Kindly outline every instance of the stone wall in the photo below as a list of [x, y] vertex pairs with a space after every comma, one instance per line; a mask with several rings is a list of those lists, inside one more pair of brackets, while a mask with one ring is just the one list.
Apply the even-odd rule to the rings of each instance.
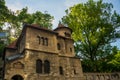
[[[45, 80], [84, 80], [83, 77], [82, 69], [80, 64], [80, 60], [77, 58], [73, 57], [59, 56], [58, 54], [54, 53], [49, 53], [37, 51], [29, 50], [25, 50], [25, 54], [23, 58], [18, 59], [11, 62], [9, 62], [6, 64], [5, 75], [5, 79], [8, 80], [12, 79], [12, 77], [16, 75], [20, 75], [25, 80], [40, 80], [38, 79]], [[47, 73], [47, 75], [44, 71], [44, 66], [41, 67], [43, 67], [42, 69], [42, 73], [37, 73], [36, 70], [36, 60], [37, 60], [39, 59], [41, 60], [43, 65], [44, 65], [44, 61], [47, 60], [50, 62], [50, 73]], [[60, 68], [60, 65], [63, 69], [63, 74], [60, 74], [59, 66]]]
[[84, 76], [85, 80], [120, 80], [120, 72], [115, 72], [117, 73], [84, 73]]
[[[56, 38], [56, 34], [48, 32], [42, 30], [38, 30], [31, 28], [27, 28], [26, 35], [25, 44], [25, 48], [34, 50], [39, 51], [49, 52], [53, 53], [57, 53], [57, 47], [56, 42], [57, 42]], [[45, 45], [45, 41], [43, 39], [43, 38], [47, 38], [48, 39], [48, 43], [49, 44]], [[39, 40], [38, 36], [41, 37], [41, 40]], [[44, 44], [42, 43], [44, 42]]]
[[80, 59], [75, 57], [74, 48], [73, 43], [74, 45], [74, 43], [70, 36], [71, 36], [71, 30], [68, 28], [58, 28], [57, 31], [52, 31], [47, 29], [39, 28], [41, 27], [32, 26], [28, 25], [25, 29], [25, 32], [22, 33], [19, 38], [15, 46], [13, 47], [16, 47], [16, 50], [11, 50], [6, 49], [5, 56], [6, 60], [5, 65], [6, 63], [5, 70], [5, 74], [4, 79], [7, 80], [14, 80], [18, 79], [31, 80], [69, 80], [84, 80], [84, 78], [80, 61]]

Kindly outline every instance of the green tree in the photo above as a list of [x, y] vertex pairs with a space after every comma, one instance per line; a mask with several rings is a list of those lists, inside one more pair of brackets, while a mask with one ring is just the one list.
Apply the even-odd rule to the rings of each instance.
[[[8, 11], [8, 9], [5, 5], [5, 1], [4, 0], [0, 0], [0, 32], [3, 32], [3, 26], [7, 19]], [[0, 58], [2, 55], [3, 51], [6, 44], [4, 44], [4, 43], [0, 38]]]
[[1, 27], [4, 23], [6, 20], [6, 18], [8, 14], [7, 11], [8, 13], [8, 9], [5, 5], [5, 1], [4, 0], [0, 0], [0, 30], [2, 30], [2, 27]]
[[6, 45], [5, 43], [4, 45], [4, 43], [0, 41], [0, 58], [1, 58], [3, 54], [4, 48]]
[[8, 31], [10, 31], [10, 34], [13, 29], [14, 31], [14, 35], [9, 35], [14, 37], [17, 38], [21, 32], [22, 26], [24, 23], [33, 24], [37, 24], [43, 27], [47, 28], [52, 29], [52, 24], [53, 16], [51, 16], [51, 15], [47, 13], [43, 13], [39, 11], [34, 12], [36, 13], [30, 13], [32, 14], [28, 13], [28, 8], [26, 8], [28, 7], [24, 8], [21, 10], [17, 10], [16, 12], [10, 11], [8, 18], [7, 24], [8, 23], [9, 24]]
[[119, 51], [118, 49], [117, 54], [113, 55], [111, 61], [108, 62], [109, 65], [111, 65], [113, 70], [115, 71], [119, 71], [120, 69], [120, 49]]
[[[18, 38], [20, 34], [24, 23], [31, 24], [37, 24], [43, 27], [51, 29], [52, 28], [52, 24], [53, 16], [52, 16], [46, 12], [45, 13], [39, 12], [41, 11], [37, 11], [34, 13], [28, 13], [28, 9], [27, 7], [20, 10], [15, 11], [15, 12], [7, 8], [7, 6], [5, 4], [5, 0], [0, 0], [0, 32], [5, 32], [9, 34], [8, 37], [9, 43], [13, 41], [17, 38]], [[4, 46], [1, 42], [0, 45], [0, 51], [3, 51]]]
[[31, 23], [36, 23], [46, 28], [51, 29], [52, 29], [52, 24], [53, 16], [52, 16], [45, 11], [45, 13], [39, 12], [41, 11], [36, 11], [36, 12], [32, 14], [32, 19], [30, 20], [34, 22]]
[[111, 54], [111, 50], [112, 48], [111, 43], [115, 41], [116, 39], [120, 37], [119, 34], [120, 19], [120, 15], [118, 14], [114, 11], [112, 11], [113, 5], [110, 3], [103, 3], [103, 1], [101, 0], [97, 1], [89, 0], [89, 1], [83, 4], [78, 4], [71, 7], [67, 10], [66, 11], [66, 17], [65, 15], [62, 19], [62, 22], [70, 27], [73, 31], [73, 32], [72, 36], [75, 41], [75, 47], [77, 54], [81, 57], [82, 61], [83, 69], [85, 71], [101, 71], [101, 67], [103, 68], [101, 64], [106, 60], [105, 58], [109, 55]]

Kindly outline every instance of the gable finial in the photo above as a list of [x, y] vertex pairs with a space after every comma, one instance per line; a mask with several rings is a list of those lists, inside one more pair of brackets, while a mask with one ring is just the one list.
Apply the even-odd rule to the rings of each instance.
[[64, 27], [64, 26], [60, 20], [58, 26], [59, 27]]

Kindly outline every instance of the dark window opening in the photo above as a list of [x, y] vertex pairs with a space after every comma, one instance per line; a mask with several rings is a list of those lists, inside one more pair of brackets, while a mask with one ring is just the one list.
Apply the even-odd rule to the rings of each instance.
[[36, 72], [38, 73], [42, 73], [42, 61], [41, 60], [37, 60], [36, 63]]
[[24, 80], [22, 76], [20, 75], [16, 75], [12, 77], [11, 80]]
[[42, 46], [43, 45], [45, 44], [44, 37], [41, 37]]
[[41, 38], [42, 37], [38, 36], [37, 37], [39, 41], [39, 45], [41, 42]]
[[58, 42], [57, 47], [59, 51], [61, 48], [60, 44]]
[[60, 65], [59, 69], [60, 75], [63, 75], [63, 69]]
[[72, 48], [70, 48], [70, 52], [72, 52]]
[[48, 38], [45, 38], [45, 45], [48, 46]]
[[48, 46], [48, 38], [37, 36], [39, 43], [39, 44], [43, 45]]
[[66, 37], [70, 37], [71, 35], [68, 33], [66, 32], [64, 33]]
[[45, 60], [44, 63], [44, 73], [50, 73], [50, 62], [47, 60]]
[[75, 68], [74, 70], [74, 74], [77, 74]]

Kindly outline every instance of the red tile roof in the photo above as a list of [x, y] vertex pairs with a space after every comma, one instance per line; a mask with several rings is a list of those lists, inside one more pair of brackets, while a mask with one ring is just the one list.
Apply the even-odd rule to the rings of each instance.
[[14, 41], [5, 48], [10, 48], [14, 49], [18, 48], [16, 46], [17, 40]]

